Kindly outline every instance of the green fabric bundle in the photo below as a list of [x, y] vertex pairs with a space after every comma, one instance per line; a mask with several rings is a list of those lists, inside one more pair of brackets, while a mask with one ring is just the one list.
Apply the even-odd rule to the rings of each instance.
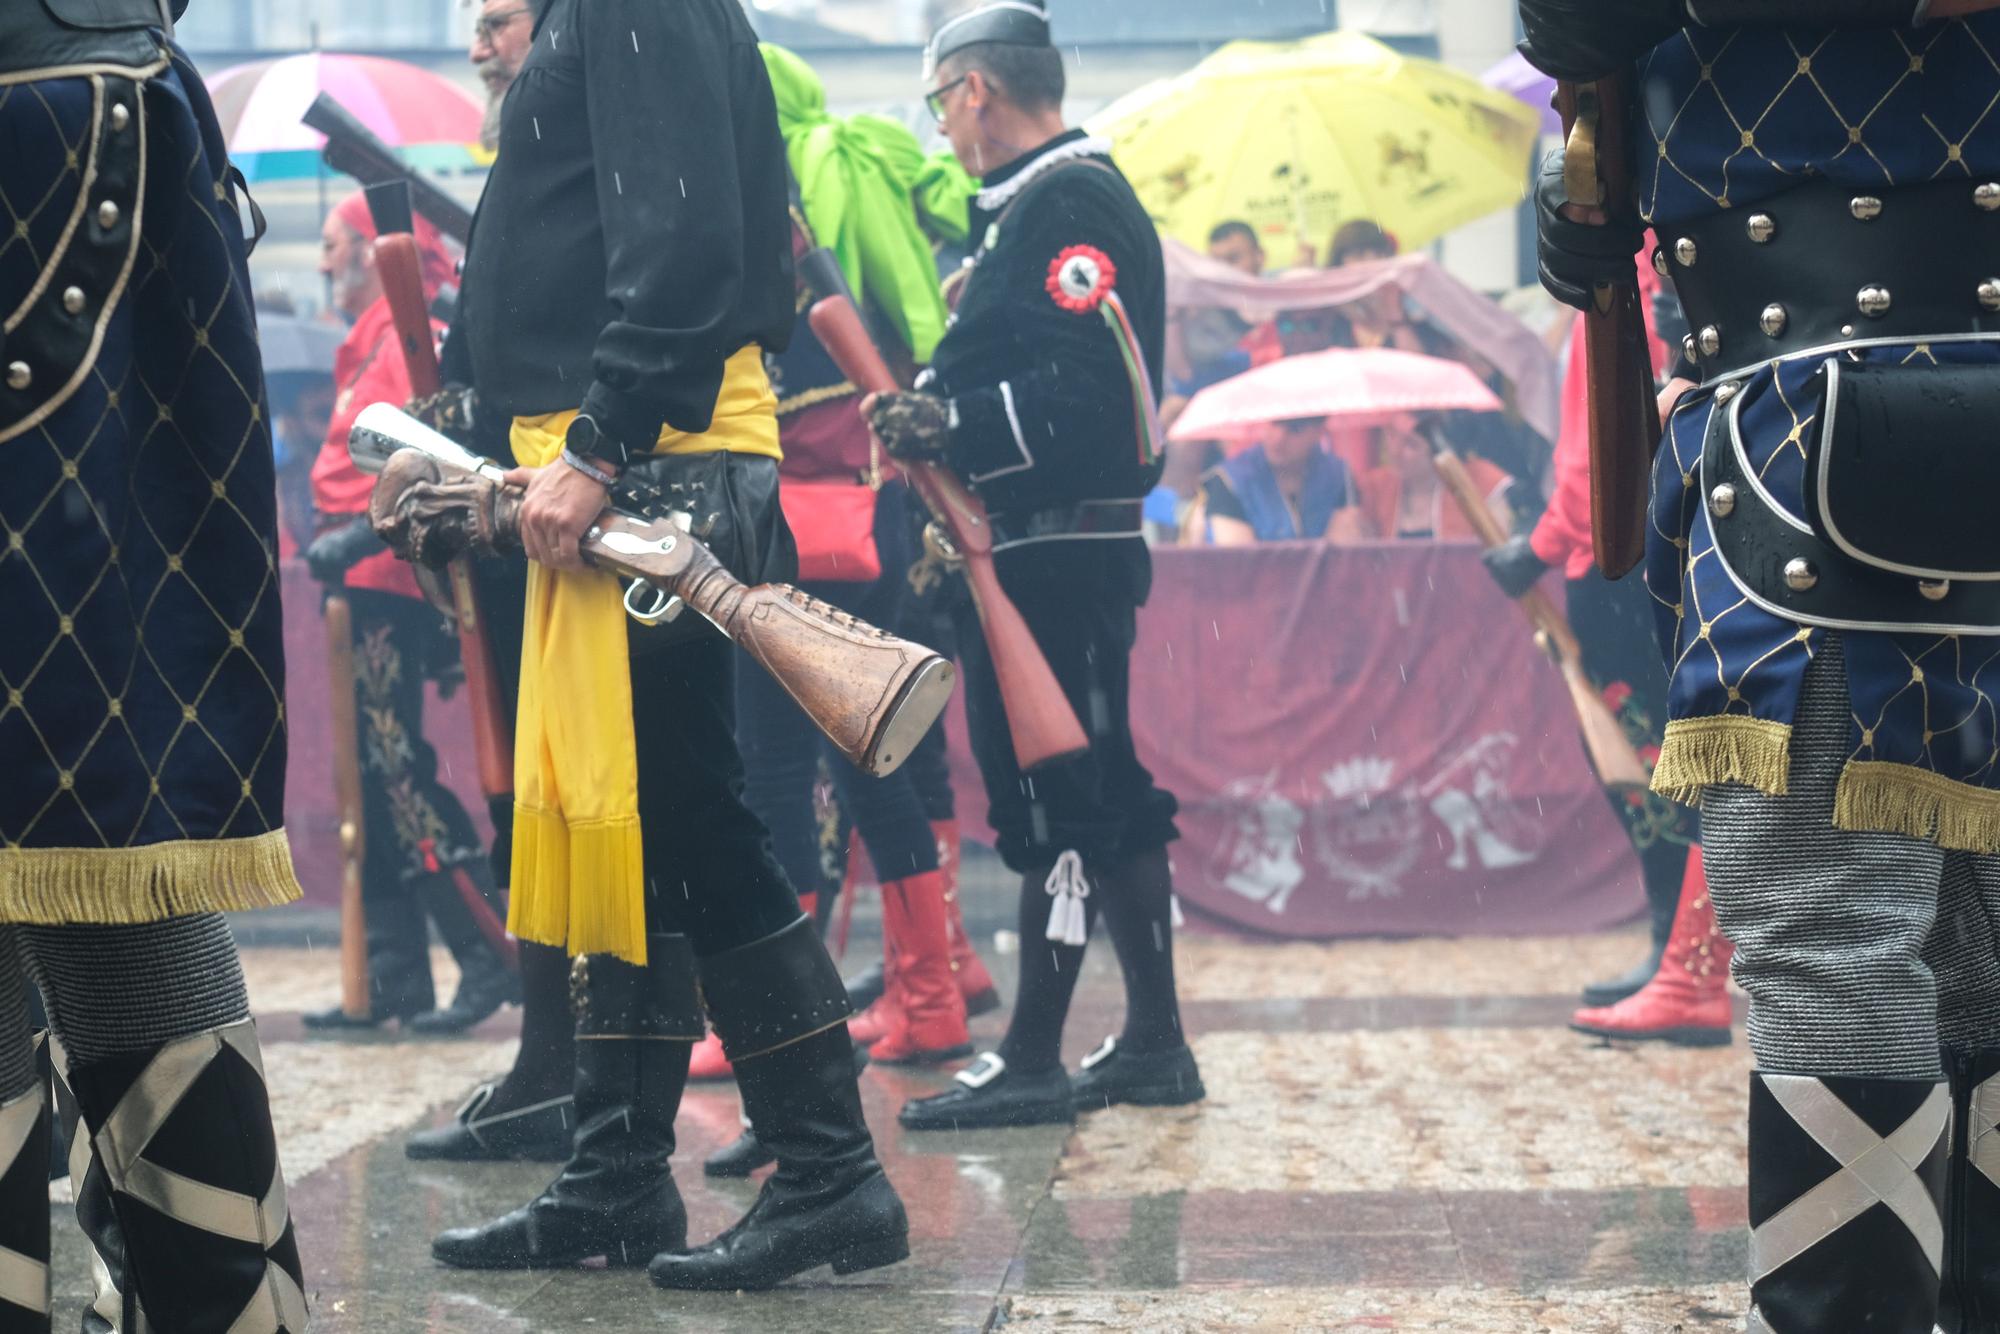
[[[909, 128], [877, 114], [837, 118], [826, 111], [824, 85], [808, 65], [793, 53], [767, 43], [761, 46], [775, 95], [779, 122], [807, 221], [819, 243], [833, 251], [859, 304], [874, 307], [889, 319], [919, 363], [928, 361], [945, 328], [946, 314], [931, 246], [918, 222], [917, 209], [934, 199], [948, 211], [950, 186], [939, 184]], [[964, 200], [973, 188], [968, 180], [957, 207], [956, 231], [961, 239], [966, 228]]]

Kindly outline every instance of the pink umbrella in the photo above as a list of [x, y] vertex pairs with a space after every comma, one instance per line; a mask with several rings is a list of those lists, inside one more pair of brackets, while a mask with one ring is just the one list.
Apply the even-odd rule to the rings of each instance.
[[1469, 368], [1457, 362], [1394, 349], [1334, 349], [1281, 359], [1219, 383], [1197, 394], [1173, 425], [1170, 440], [1240, 439], [1252, 428], [1265, 423], [1319, 417], [1354, 426], [1386, 425], [1404, 414], [1447, 410], [1498, 411], [1504, 404]]
[[324, 137], [301, 123], [301, 115], [321, 91], [330, 94], [387, 144], [417, 151], [407, 154], [414, 165], [438, 168], [469, 165], [480, 131], [483, 109], [478, 97], [448, 79], [408, 63], [377, 57], [316, 52], [231, 66], [212, 75], [206, 82], [231, 156], [252, 180], [315, 175]]

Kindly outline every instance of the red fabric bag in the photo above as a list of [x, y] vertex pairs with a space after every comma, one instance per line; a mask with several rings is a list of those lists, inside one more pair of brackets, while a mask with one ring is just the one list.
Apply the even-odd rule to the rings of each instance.
[[835, 482], [800, 481], [783, 479], [779, 492], [781, 505], [799, 552], [799, 576], [802, 581], [871, 582], [880, 577], [883, 568], [873, 533], [877, 492], [865, 485]]

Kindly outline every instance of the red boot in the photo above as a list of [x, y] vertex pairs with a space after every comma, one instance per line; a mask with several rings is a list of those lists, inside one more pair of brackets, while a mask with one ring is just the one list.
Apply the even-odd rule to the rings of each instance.
[[1595, 1036], [1631, 1040], [1657, 1040], [1685, 1046], [1717, 1046], [1731, 1043], [1731, 1005], [1726, 986], [1732, 947], [1718, 929], [1703, 870], [1699, 848], [1691, 849], [1671, 937], [1657, 973], [1640, 991], [1612, 1006], [1579, 1010], [1570, 1023], [1574, 1030]]
[[884, 922], [884, 988], [880, 997], [848, 1022], [850, 1035], [857, 1044], [870, 1047], [892, 1030], [903, 1026], [901, 998], [897, 978], [896, 952], [888, 934], [888, 923], [891, 911], [886, 893], [883, 900]]
[[962, 907], [959, 900], [959, 875], [961, 856], [961, 838], [957, 821], [953, 819], [931, 822], [938, 849], [939, 870], [944, 882], [950, 964], [970, 1018], [998, 1009], [1002, 1001], [991, 976], [974, 949], [965, 926]]
[[[724, 1050], [720, 1037], [712, 1031], [692, 1050], [688, 1078], [692, 1082], [713, 1082], [734, 1079], [734, 1069]], [[817, 893], [805, 893], [798, 896], [801, 914], [816, 921]]]
[[934, 871], [883, 884], [884, 923], [895, 942], [896, 964], [893, 988], [900, 1007], [895, 1013], [896, 1022], [870, 1049], [875, 1062], [894, 1065], [932, 1064], [972, 1054], [966, 1019], [966, 1006], [950, 963], [944, 878]]

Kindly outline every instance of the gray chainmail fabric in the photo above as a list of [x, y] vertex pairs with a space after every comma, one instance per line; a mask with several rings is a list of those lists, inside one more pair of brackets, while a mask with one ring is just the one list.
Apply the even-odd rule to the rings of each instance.
[[1736, 946], [1733, 977], [1753, 998], [1747, 1034], [1760, 1071], [1924, 1080], [1941, 1078], [1940, 1041], [1971, 1048], [2000, 1046], [2000, 965], [1994, 924], [2000, 921], [2000, 858], [1948, 852], [1929, 842], [1901, 835], [1837, 830], [1832, 823], [1837, 782], [1849, 754], [1850, 718], [1841, 640], [1832, 634], [1808, 669], [1792, 736], [1789, 793], [1775, 798], [1736, 784], [1709, 788], [1703, 801], [1704, 857], [1718, 922]]
[[186, 1036], [248, 1018], [248, 1000], [234, 939], [222, 914], [205, 914], [136, 925], [0, 926], [0, 1102], [26, 1089], [33, 1080], [34, 1067], [23, 973], [38, 982], [54, 1028], [75, 1063], [82, 1064], [127, 1052], [148, 1050]]
[[15, 927], [0, 925], [0, 1104], [11, 1102], [33, 1086], [36, 1072], [32, 1042], [32, 1027]]

